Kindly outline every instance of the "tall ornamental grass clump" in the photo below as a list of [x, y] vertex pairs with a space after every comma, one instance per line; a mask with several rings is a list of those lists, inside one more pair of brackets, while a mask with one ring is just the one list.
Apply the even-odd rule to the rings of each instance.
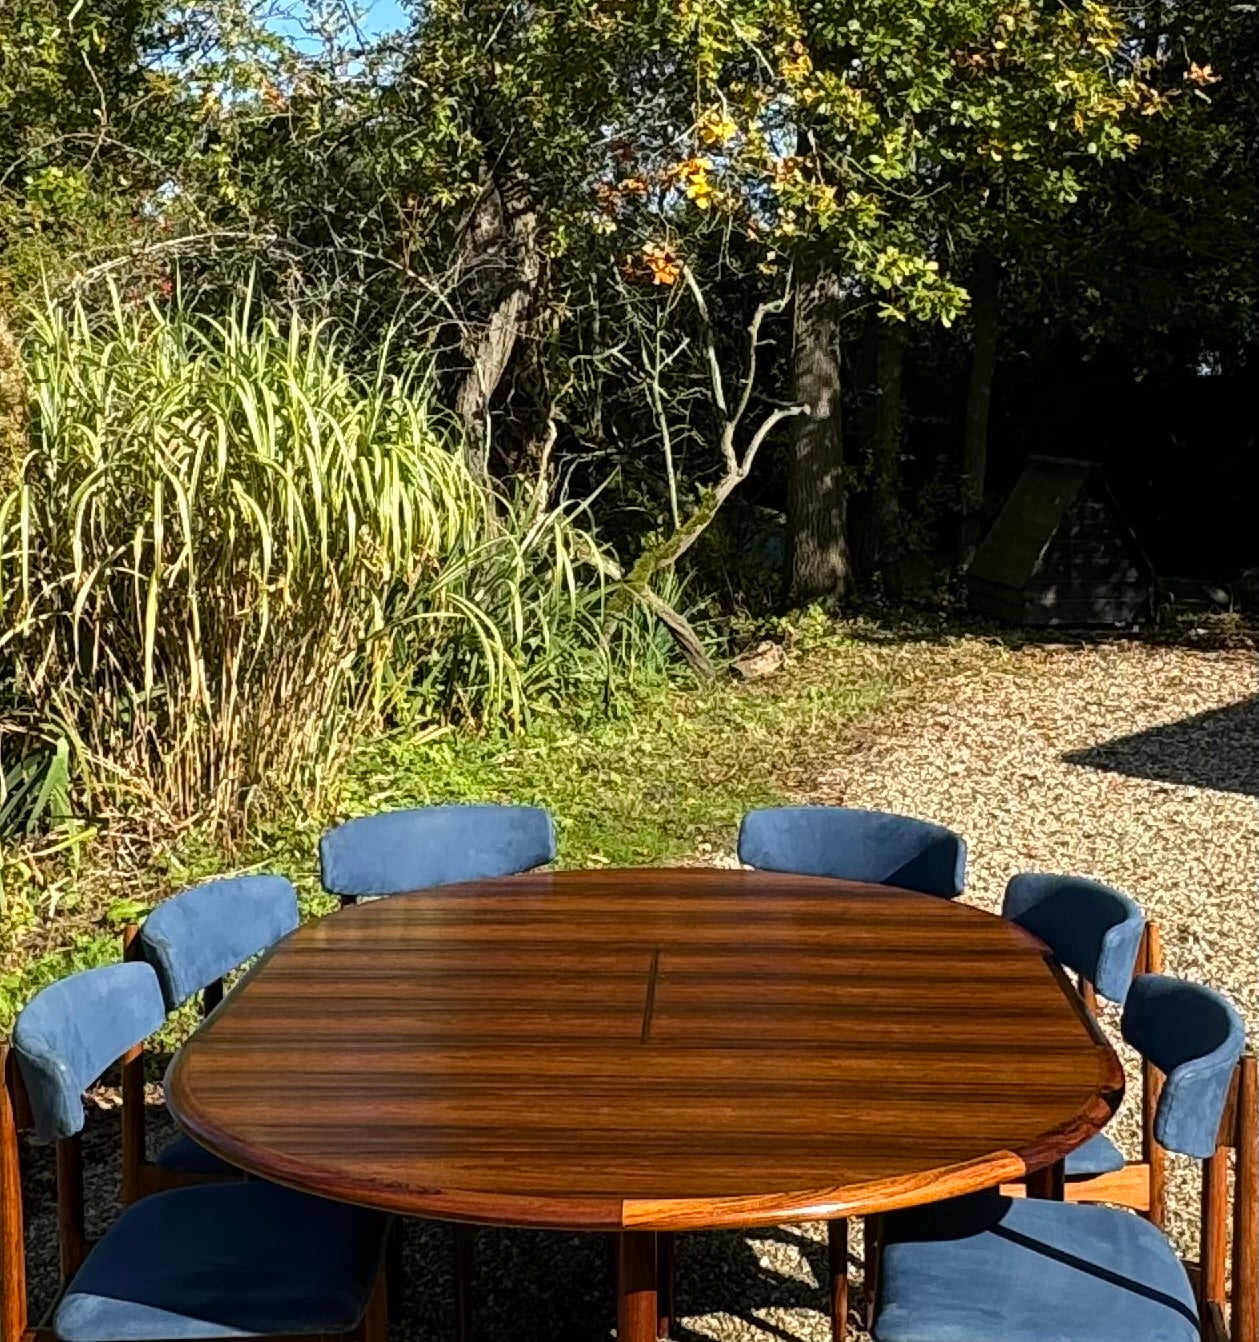
[[12, 712], [71, 742], [95, 810], [141, 801], [173, 820], [207, 813], [239, 819], [259, 787], [316, 787], [358, 736], [406, 713], [422, 718], [524, 716], [532, 704], [611, 670], [602, 596], [608, 562], [569, 509], [546, 510], [497, 498], [467, 470], [459, 443], [432, 411], [422, 375], [392, 372], [388, 350], [366, 379], [349, 372], [334, 331], [317, 323], [254, 312], [247, 297], [221, 321], [123, 300], [115, 292], [103, 312], [53, 302], [39, 313], [24, 342], [31, 397], [29, 453], [0, 493], [0, 677]]

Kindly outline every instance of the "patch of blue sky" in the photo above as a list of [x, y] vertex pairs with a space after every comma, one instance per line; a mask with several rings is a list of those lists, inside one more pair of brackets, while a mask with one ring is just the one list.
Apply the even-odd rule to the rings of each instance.
[[327, 0], [322, 3], [298, 3], [276, 12], [269, 18], [267, 25], [271, 30], [291, 43], [294, 48], [314, 54], [323, 47], [318, 35], [321, 25], [350, 22], [365, 41], [372, 42], [406, 29], [410, 23], [410, 16], [401, 0]]

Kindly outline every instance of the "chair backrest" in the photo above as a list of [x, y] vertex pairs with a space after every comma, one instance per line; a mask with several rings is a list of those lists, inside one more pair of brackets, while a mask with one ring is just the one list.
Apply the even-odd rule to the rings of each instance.
[[210, 881], [183, 891], [161, 902], [147, 917], [138, 935], [143, 956], [156, 972], [169, 1011], [297, 928], [299, 920], [296, 892], [288, 879], [274, 875], [252, 875]]
[[325, 889], [344, 898], [387, 895], [458, 882], [492, 878], [524, 872], [552, 861], [556, 855], [555, 829], [549, 813], [539, 807], [487, 804], [455, 804], [385, 812], [351, 820], [325, 832], [320, 841], [321, 876]]
[[1244, 1023], [1230, 1001], [1207, 987], [1156, 974], [1139, 974], [1133, 979], [1123, 1011], [1121, 1028], [1124, 1039], [1164, 1073], [1154, 1121], [1154, 1136], [1164, 1148], [1202, 1160], [1214, 1155], [1236, 1065], [1245, 1045]]
[[1002, 915], [1031, 932], [1047, 944], [1057, 960], [1092, 984], [1100, 995], [1119, 1004], [1125, 1000], [1137, 962], [1146, 921], [1141, 909], [1129, 897], [1097, 881], [1080, 877], [1042, 873], [1024, 873], [1013, 876], [1005, 888]]
[[83, 1091], [128, 1050], [161, 1027], [167, 1013], [156, 974], [148, 964], [131, 962], [82, 971], [41, 990], [19, 1013], [12, 1035], [12, 1046], [27, 1091], [35, 1137], [46, 1141], [70, 1138], [82, 1129], [85, 1118]]
[[756, 868], [882, 884], [950, 898], [960, 895], [965, 883], [966, 845], [962, 837], [941, 825], [898, 814], [850, 808], [802, 806], [753, 810], [744, 816], [739, 831], [738, 856], [742, 862]]

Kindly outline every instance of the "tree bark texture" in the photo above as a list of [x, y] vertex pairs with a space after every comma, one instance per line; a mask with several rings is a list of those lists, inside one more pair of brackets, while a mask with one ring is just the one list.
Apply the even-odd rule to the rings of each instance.
[[999, 276], [996, 262], [990, 253], [982, 252], [976, 262], [970, 284], [974, 333], [967, 397], [963, 449], [963, 506], [961, 558], [964, 565], [969, 563], [980, 540], [987, 465], [989, 413], [996, 354], [999, 298]]
[[850, 592], [853, 578], [846, 532], [846, 488], [841, 410], [841, 285], [830, 255], [818, 253], [801, 276], [795, 297], [793, 368], [794, 398], [805, 410], [796, 420], [789, 462], [787, 508], [789, 568], [787, 590], [788, 604], [797, 605], [824, 598], [842, 598]]
[[469, 276], [460, 298], [467, 314], [463, 335], [464, 349], [471, 363], [456, 392], [456, 410], [468, 430], [468, 460], [478, 478], [489, 476], [490, 406], [516, 350], [518, 340], [533, 309], [542, 273], [538, 211], [526, 170], [510, 149], [513, 128], [505, 123], [495, 99], [491, 57], [492, 37], [487, 47], [483, 89], [470, 108], [472, 127], [485, 152], [481, 195], [468, 223], [462, 249]]
[[541, 260], [537, 245], [537, 216], [521, 183], [513, 180], [509, 170], [506, 181], [490, 179], [469, 231], [468, 246], [471, 263], [480, 274], [479, 284], [485, 309], [472, 327], [468, 345], [472, 362], [456, 394], [456, 410], [469, 431], [470, 463], [480, 479], [488, 477], [489, 405], [508, 367], [533, 300], [541, 272]]

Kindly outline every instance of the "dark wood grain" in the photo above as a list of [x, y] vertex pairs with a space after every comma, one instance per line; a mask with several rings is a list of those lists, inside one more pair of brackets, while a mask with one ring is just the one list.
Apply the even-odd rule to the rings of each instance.
[[1064, 977], [1049, 967], [1040, 944], [1015, 926], [966, 905], [887, 888], [758, 872], [642, 870], [537, 874], [389, 897], [305, 925], [269, 953], [180, 1053], [168, 1077], [167, 1102], [188, 1133], [238, 1166], [300, 1188], [405, 1213], [515, 1226], [658, 1230], [765, 1224], [788, 1218], [849, 1216], [906, 1206], [1015, 1179], [1059, 1159], [1106, 1123], [1123, 1093], [1121, 1066]]
[[89, 1248], [85, 1225], [84, 1179], [80, 1133], [56, 1142], [56, 1171], [58, 1230], [60, 1273], [63, 1281], [69, 1281], [79, 1269], [87, 1255]]
[[1028, 1197], [1057, 1201], [1063, 1201], [1065, 1196], [1065, 1171], [1064, 1162], [1059, 1161], [1044, 1166], [1029, 1175], [1026, 1181], [1026, 1192]]
[[670, 1339], [675, 1317], [675, 1250], [676, 1242], [672, 1231], [657, 1232], [657, 1312], [656, 1339]]
[[454, 1229], [453, 1249], [454, 1253], [453, 1269], [455, 1308], [455, 1342], [472, 1342], [474, 1335], [474, 1305], [475, 1227], [465, 1224], [455, 1224]]
[[827, 1229], [827, 1248], [829, 1291], [829, 1304], [832, 1342], [844, 1342], [847, 1334], [848, 1284], [847, 1220], [837, 1219], [829, 1222]]
[[[151, 1168], [147, 1159], [146, 1110], [143, 1045], [139, 1042], [123, 1055], [119, 1063], [121, 1101], [121, 1177], [123, 1202], [129, 1204], [146, 1194], [145, 1179]], [[124, 961], [140, 960], [142, 955], [138, 924], [128, 922], [123, 929], [122, 943]]]

